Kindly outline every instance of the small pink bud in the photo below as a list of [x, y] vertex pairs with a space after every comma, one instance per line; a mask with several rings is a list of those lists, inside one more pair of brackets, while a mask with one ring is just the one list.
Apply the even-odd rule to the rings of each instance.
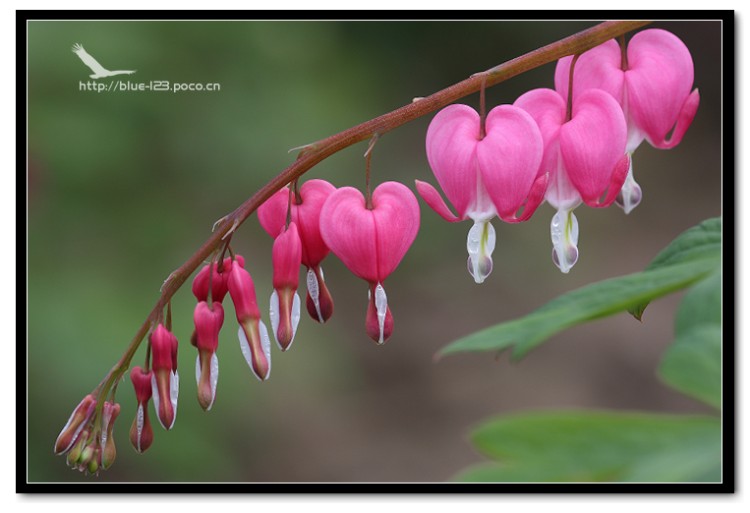
[[120, 412], [120, 405], [116, 403], [105, 402], [103, 406], [102, 417], [102, 428], [100, 449], [101, 459], [101, 468], [107, 470], [113, 463], [116, 457], [116, 448], [113, 433], [114, 423]]
[[57, 438], [54, 448], [55, 454], [63, 454], [70, 450], [78, 439], [81, 432], [93, 415], [96, 405], [96, 400], [92, 394], [87, 394], [75, 409], [64, 427]]
[[145, 372], [141, 367], [137, 366], [131, 370], [130, 377], [135, 389], [135, 394], [138, 401], [136, 415], [130, 430], [130, 439], [131, 443], [137, 452], [141, 453], [147, 450], [151, 445], [153, 441], [153, 430], [148, 415], [148, 402], [152, 396], [152, 371]]
[[240, 266], [232, 266], [228, 282], [229, 292], [235, 307], [236, 316], [240, 326], [238, 333], [242, 353], [255, 376], [262, 381], [269, 378], [271, 366], [270, 341], [266, 328], [261, 318], [257, 303], [253, 280], [248, 272]]
[[197, 303], [194, 313], [195, 332], [194, 337], [195, 344], [199, 352], [196, 362], [196, 379], [198, 386], [198, 401], [202, 408], [207, 411], [211, 409], [216, 395], [216, 387], [218, 379], [218, 359], [215, 353], [218, 346], [219, 333], [224, 320], [224, 310], [220, 303], [215, 302], [210, 306], [204, 301]]
[[257, 305], [256, 295], [253, 281], [251, 275], [243, 267], [237, 266], [232, 266], [228, 280], [228, 289], [234, 305], [237, 318], [240, 322], [250, 319], [260, 319], [260, 312]]
[[297, 293], [299, 270], [301, 263], [301, 244], [296, 225], [293, 221], [287, 229], [279, 234], [274, 242], [272, 255], [273, 265], [273, 281], [274, 291], [271, 296], [270, 307], [270, 317], [275, 338], [281, 350], [285, 351], [291, 346], [300, 318], [300, 299]]
[[149, 337], [152, 353], [152, 391], [157, 417], [164, 428], [168, 430], [173, 427], [176, 416], [177, 402], [179, 387], [179, 379], [176, 368], [177, 364], [176, 358], [177, 344], [177, 338], [160, 323]]

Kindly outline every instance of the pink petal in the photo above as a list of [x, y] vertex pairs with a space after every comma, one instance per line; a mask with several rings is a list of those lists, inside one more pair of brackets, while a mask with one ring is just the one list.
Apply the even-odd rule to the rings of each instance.
[[[623, 89], [625, 73], [622, 69], [621, 62], [621, 50], [619, 44], [614, 40], [610, 40], [580, 55], [576, 63], [574, 71], [574, 83], [573, 87], [574, 99], [587, 89], [596, 88], [603, 90], [611, 95], [621, 104], [623, 99]], [[559, 60], [555, 71], [555, 90], [567, 101], [568, 93], [570, 66], [574, 56], [568, 56]]]
[[629, 154], [625, 154], [616, 164], [613, 170], [608, 188], [606, 197], [602, 200], [593, 204], [589, 204], [589, 206], [596, 207], [607, 207], [616, 200], [628, 175], [628, 171], [630, 167], [630, 158]]
[[504, 219], [511, 219], [526, 199], [536, 178], [542, 159], [544, 146], [542, 137], [535, 121], [529, 114], [520, 108], [509, 105], [502, 105], [493, 109], [488, 115], [486, 121], [486, 137], [477, 145], [477, 158], [484, 185], [500, 217]]
[[296, 215], [293, 219], [298, 226], [300, 239], [302, 244], [302, 263], [309, 268], [318, 266], [329, 253], [329, 249], [323, 240], [320, 230], [320, 214], [326, 200], [336, 189], [333, 185], [323, 179], [313, 179], [304, 183], [300, 188], [301, 203], [295, 205]]
[[[629, 114], [635, 123], [645, 134], [650, 143], [657, 147], [671, 147], [677, 144], [692, 120], [697, 108], [697, 97], [686, 105], [687, 100], [692, 88], [694, 76], [693, 62], [689, 50], [677, 36], [661, 29], [648, 29], [635, 34], [628, 45], [628, 59], [629, 69], [625, 75]], [[675, 132], [671, 142], [666, 142], [665, 138], [677, 121], [681, 119], [680, 133]]]
[[519, 97], [513, 105], [520, 108], [529, 113], [536, 123], [542, 136], [544, 147], [544, 155], [537, 176], [546, 173], [554, 174], [558, 166], [558, 154], [557, 141], [561, 127], [565, 121], [566, 111], [566, 103], [560, 95], [553, 90], [540, 88], [532, 90]]
[[359, 190], [351, 187], [342, 187], [333, 193], [326, 202], [321, 212], [320, 222], [321, 234], [326, 244], [341, 261], [357, 276], [370, 282], [377, 282], [376, 232], [374, 219], [371, 211], [365, 207], [365, 198]]
[[265, 231], [274, 239], [279, 235], [286, 225], [287, 212], [289, 200], [289, 187], [284, 187], [275, 193], [258, 208], [257, 213], [259, 222]]
[[523, 210], [520, 216], [506, 219], [504, 220], [507, 222], [513, 223], [527, 221], [533, 214], [542, 202], [544, 201], [549, 182], [549, 174], [545, 173], [537, 178], [533, 184], [531, 190], [525, 203], [523, 206]]
[[364, 196], [356, 189], [349, 187], [342, 188], [333, 193], [326, 202], [321, 213], [321, 232], [324, 240], [329, 247], [355, 275], [372, 283], [381, 282], [394, 270], [403, 257], [416, 236], [419, 225], [419, 208], [416, 198], [408, 188], [398, 182], [385, 182], [376, 188], [372, 195], [372, 210], [366, 209]]
[[374, 190], [372, 197], [373, 211], [377, 232], [378, 268], [378, 282], [383, 282], [387, 276], [393, 272], [403, 258], [416, 237], [419, 228], [420, 220], [419, 206], [415, 196], [407, 187], [400, 183], [391, 181], [383, 183]]
[[419, 180], [415, 180], [416, 189], [419, 194], [428, 205], [437, 213], [447, 221], [452, 222], [456, 222], [462, 219], [452, 213], [438, 191], [430, 184]]
[[688, 97], [679, 113], [675, 127], [669, 140], [664, 139], [660, 141], [657, 140], [651, 141], [652, 145], [660, 149], [670, 149], [678, 145], [695, 117], [700, 101], [699, 89], [695, 89]]
[[615, 166], [625, 153], [627, 129], [623, 113], [619, 105], [612, 96], [600, 90], [591, 89], [582, 93], [580, 97], [574, 101], [572, 119], [560, 129], [560, 150], [568, 177], [586, 203], [593, 206], [598, 204], [599, 198], [610, 184]]
[[455, 104], [442, 109], [433, 119], [428, 128], [426, 139], [426, 149], [428, 161], [433, 172], [443, 191], [458, 213], [459, 217], [464, 218], [477, 199], [477, 186], [476, 149], [480, 133], [480, 122], [478, 113], [473, 109], [465, 105]]

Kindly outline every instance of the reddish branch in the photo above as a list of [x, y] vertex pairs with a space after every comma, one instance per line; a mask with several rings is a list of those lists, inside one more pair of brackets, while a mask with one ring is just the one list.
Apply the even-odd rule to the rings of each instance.
[[486, 87], [493, 86], [517, 75], [567, 56], [581, 53], [606, 41], [647, 25], [650, 21], [608, 21], [528, 53], [473, 76], [427, 97], [419, 99], [405, 106], [304, 147], [295, 162], [288, 167], [221, 221], [208, 239], [185, 263], [172, 273], [164, 284], [157, 303], [132, 340], [125, 353], [100, 384], [95, 392], [107, 394], [112, 386], [126, 371], [135, 352], [153, 324], [159, 319], [169, 300], [205, 259], [222, 245], [224, 239], [252, 214], [259, 206], [275, 192], [299, 177], [324, 159], [347, 147], [383, 134], [420, 117], [433, 112], [479, 90], [484, 82]]

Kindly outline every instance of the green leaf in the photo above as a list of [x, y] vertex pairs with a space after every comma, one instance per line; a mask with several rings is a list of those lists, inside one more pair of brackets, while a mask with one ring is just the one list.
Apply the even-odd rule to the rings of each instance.
[[719, 266], [721, 251], [721, 218], [712, 218], [684, 232], [656, 257], [645, 271], [588, 285], [553, 300], [525, 317], [496, 325], [469, 335], [452, 343], [440, 351], [439, 355], [468, 351], [495, 351], [514, 346], [513, 357], [519, 358], [554, 334], [577, 324], [611, 315], [626, 310], [640, 314], [651, 300], [686, 287], [700, 280]]
[[718, 265], [719, 254], [708, 257], [594, 283], [558, 297], [525, 317], [496, 325], [474, 333], [456, 341], [441, 350], [440, 355], [466, 351], [493, 351], [500, 350], [516, 345], [512, 356], [519, 358], [554, 334], [577, 324], [615, 314], [641, 303], [681, 289], [701, 279]]
[[522, 414], [497, 418], [482, 425], [472, 433], [471, 440], [477, 449], [496, 461], [469, 468], [456, 477], [460, 481], [509, 482], [527, 481], [536, 482], [563, 481], [652, 481], [667, 482], [720, 480], [721, 436], [720, 419], [707, 416], [665, 415], [660, 414], [572, 411]]
[[[709, 257], [720, 252], [722, 239], [722, 226], [721, 217], [708, 219], [684, 232], [675, 239], [651, 261], [645, 270], [649, 271], [676, 264]], [[650, 301], [646, 301], [628, 310], [633, 316], [640, 320]]]
[[659, 369], [659, 374], [666, 383], [682, 392], [717, 408], [721, 407], [721, 338], [722, 334], [721, 323], [721, 273], [717, 271], [693, 287], [682, 300], [676, 318], [676, 339], [666, 352]]

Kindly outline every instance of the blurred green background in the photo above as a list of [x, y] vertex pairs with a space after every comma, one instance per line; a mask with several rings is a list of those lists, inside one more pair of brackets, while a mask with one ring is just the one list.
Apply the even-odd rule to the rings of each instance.
[[[295, 159], [287, 150], [322, 138], [437, 91], [478, 72], [590, 26], [594, 22], [198, 22], [30, 21], [28, 28], [29, 130], [28, 307], [28, 481], [95, 481], [66, 468], [64, 458], [53, 456], [52, 444], [77, 402], [92, 389], [117, 359], [158, 298], [160, 284], [208, 237], [212, 225]], [[422, 203], [422, 226], [414, 246], [385, 285], [396, 324], [392, 340], [377, 348], [364, 333], [367, 287], [331, 255], [323, 264], [336, 307], [332, 320], [323, 327], [304, 315], [292, 351], [281, 355], [274, 345], [272, 379], [259, 384], [240, 356], [232, 307], [228, 308], [219, 348], [220, 374], [216, 404], [208, 415], [197, 404], [193, 369], [196, 350], [189, 344], [194, 299], [187, 286], [173, 298], [174, 330], [180, 341], [181, 396], [175, 428], [167, 434], [152, 415], [156, 438], [150, 451], [136, 455], [127, 438], [136, 402], [128, 379], [117, 389], [122, 412], [115, 429], [119, 458], [98, 481], [443, 481], [479, 459], [467, 441], [468, 428], [495, 414], [550, 408], [594, 408], [703, 413], [704, 407], [665, 387], [653, 374], [663, 351], [673, 338], [672, 319], [680, 294], [652, 304], [641, 323], [623, 315], [572, 329], [512, 365], [505, 354], [456, 355], [434, 362], [435, 352], [462, 334], [525, 314], [560, 294], [596, 280], [637, 271], [681, 231], [721, 211], [721, 27], [719, 22], [656, 22], [681, 37], [693, 54], [701, 102], [699, 113], [679, 148], [660, 152], [644, 144], [634, 155], [635, 174], [644, 191], [644, 202], [627, 217], [616, 207], [598, 210], [578, 208], [581, 259], [569, 275], [562, 275], [552, 263], [548, 226], [554, 211], [545, 204], [527, 224], [494, 223], [498, 236], [494, 274], [480, 287], [467, 274], [465, 242], [470, 223], [447, 224]], [[426, 180], [435, 183], [423, 152], [429, 115], [380, 138], [373, 157], [373, 182]], [[107, 69], [136, 69], [129, 81], [217, 82], [220, 92], [95, 92], [78, 90], [90, 73], [70, 48], [79, 42]], [[262, 305], [271, 294], [271, 240], [252, 217], [236, 233], [232, 247], [247, 258]], [[305, 175], [360, 188], [364, 182], [364, 143], [329, 158]], [[528, 89], [552, 86], [552, 63], [487, 90], [488, 105], [511, 102]], [[478, 94], [463, 101], [477, 107]]]

